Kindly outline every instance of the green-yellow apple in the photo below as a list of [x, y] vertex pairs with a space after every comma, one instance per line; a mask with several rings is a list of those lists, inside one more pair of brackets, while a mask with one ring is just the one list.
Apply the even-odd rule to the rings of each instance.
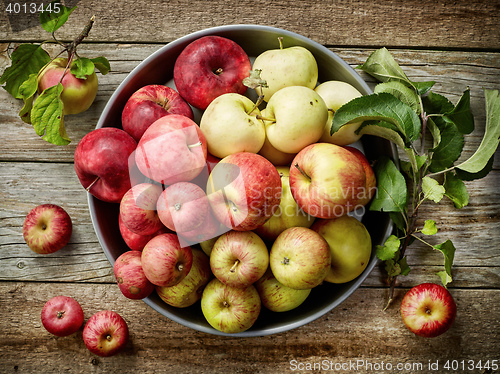
[[299, 152], [293, 161], [290, 170], [289, 182], [292, 194], [297, 203], [306, 213], [319, 218], [335, 218], [354, 210], [358, 207], [358, 196], [360, 191], [364, 191], [366, 184], [366, 175], [363, 166], [357, 157], [343, 147], [328, 143], [316, 143], [308, 146]]
[[63, 103], [63, 114], [78, 114], [88, 109], [95, 99], [98, 88], [98, 80], [95, 72], [83, 79], [76, 78], [70, 71], [70, 67], [65, 71], [68, 62], [68, 58], [56, 58], [42, 69], [38, 76], [38, 93], [42, 93], [45, 89], [57, 85], [60, 81], [63, 86], [63, 90], [61, 94], [61, 99]]
[[201, 300], [201, 306], [202, 312], [208, 323], [217, 330], [226, 333], [237, 333], [245, 331], [252, 327], [260, 314], [261, 306], [261, 301], [258, 293], [256, 289], [253, 285], [243, 288], [232, 287], [221, 282], [216, 277], [208, 283], [203, 292]]
[[316, 86], [318, 78], [318, 68], [317, 63], [312, 53], [304, 47], [298, 46], [283, 48], [280, 38], [280, 49], [273, 49], [265, 51], [257, 56], [253, 64], [253, 70], [261, 70], [260, 77], [266, 81], [268, 87], [263, 87], [264, 100], [268, 102], [274, 93], [283, 88], [289, 86], [304, 86], [312, 89]]
[[193, 260], [191, 269], [186, 277], [179, 283], [173, 286], [168, 287], [156, 286], [156, 290], [160, 298], [169, 305], [180, 308], [184, 308], [192, 305], [200, 299], [204, 288], [208, 282], [212, 279], [212, 274], [210, 268], [208, 256], [198, 249], [192, 249]]
[[[278, 166], [290, 165], [290, 164], [297, 153], [288, 153], [282, 152], [273, 147], [266, 135], [265, 140], [263, 145], [258, 153], [270, 161], [273, 165]], [[267, 110], [264, 108], [261, 112], [261, 116], [265, 119]]]
[[291, 193], [289, 182], [289, 167], [276, 167], [280, 175], [282, 184], [282, 194], [279, 207], [273, 216], [262, 225], [254, 230], [259, 236], [265, 240], [274, 241], [278, 236], [282, 232], [288, 228], [296, 226], [309, 227], [313, 224], [314, 218], [303, 211], [297, 204]]
[[322, 83], [315, 88], [315, 90], [324, 100], [329, 110], [328, 118], [325, 124], [324, 131], [320, 141], [341, 145], [345, 145], [353, 143], [361, 138], [361, 135], [356, 134], [355, 132], [363, 122], [361, 121], [355, 122], [345, 125], [338, 131], [331, 135], [330, 134], [334, 112], [338, 110], [343, 105], [355, 98], [362, 96], [362, 94], [353, 86], [346, 82], [340, 81], [328, 81]]
[[254, 284], [261, 298], [262, 305], [273, 312], [285, 312], [294, 309], [303, 303], [307, 298], [311, 292], [311, 289], [299, 290], [293, 289], [282, 284], [276, 279], [269, 267], [265, 274]]
[[328, 109], [323, 99], [313, 89], [302, 86], [290, 86], [281, 89], [274, 94], [267, 104], [265, 121], [266, 129], [266, 135], [272, 146], [282, 152], [289, 153], [296, 153], [308, 145], [317, 142], [323, 134], [324, 128], [328, 115]]
[[345, 283], [357, 278], [364, 271], [368, 264], [370, 259], [372, 248], [372, 244], [370, 234], [364, 225], [354, 217], [346, 215], [341, 217], [330, 219], [319, 219], [312, 225], [311, 229], [317, 232], [325, 239], [329, 246], [331, 257], [331, 267], [324, 281], [334, 283]]
[[246, 287], [256, 282], [265, 272], [269, 264], [269, 253], [266, 244], [258, 235], [251, 231], [230, 231], [221, 235], [214, 245], [210, 255], [210, 265], [212, 272], [222, 283], [230, 285], [234, 287]]
[[214, 156], [219, 158], [223, 158], [231, 154], [239, 152], [248, 152], [257, 153], [262, 148], [265, 138], [265, 128], [263, 122], [256, 118], [260, 113], [260, 111], [251, 100], [247, 97], [237, 93], [228, 93], [220, 96], [215, 99], [208, 105], [201, 118], [200, 123], [200, 127], [208, 142], [208, 152]]
[[316, 232], [309, 228], [301, 227], [292, 227], [282, 232], [274, 242], [270, 252], [270, 263], [271, 271], [279, 282], [288, 287], [295, 289], [311, 289], [321, 284], [324, 280], [331, 266], [331, 258], [328, 244], [323, 237]]

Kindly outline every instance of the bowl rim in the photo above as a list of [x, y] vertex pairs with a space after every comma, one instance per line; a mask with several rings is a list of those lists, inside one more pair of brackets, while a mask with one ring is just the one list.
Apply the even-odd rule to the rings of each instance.
[[[276, 27], [252, 24], [236, 24], [230, 25], [217, 26], [189, 33], [166, 44], [151, 54], [137, 65], [118, 86], [110, 97], [100, 116], [95, 129], [105, 127], [105, 119], [110, 113], [112, 107], [122, 88], [132, 81], [141, 69], [160, 56], [167, 49], [175, 48], [189, 41], [204, 36], [232, 31], [264, 31], [278, 33], [284, 36], [289, 36], [304, 43], [312, 46], [322, 52], [349, 71], [351, 75], [355, 76], [357, 87], [364, 95], [373, 93], [371, 89], [361, 76], [345, 61], [335, 53], [316, 41], [295, 32]], [[331, 311], [342, 303], [358, 289], [379, 262], [375, 256], [375, 260], [371, 260], [361, 275], [351, 282], [345, 292], [332, 302], [315, 312], [302, 319], [283, 325], [262, 329], [251, 329], [238, 333], [224, 333], [217, 330], [208, 325], [203, 325], [183, 319], [162, 308], [153, 298], [149, 297], [142, 299], [146, 304], [159, 313], [173, 321], [194, 330], [214, 335], [237, 337], [254, 337], [265, 336], [292, 330], [310, 323]], [[107, 244], [104, 240], [103, 232], [98, 223], [96, 212], [96, 205], [97, 199], [87, 192], [87, 197], [92, 223], [100, 244], [112, 267], [115, 261]], [[387, 239], [393, 231], [393, 223], [389, 220], [382, 235], [383, 240]], [[397, 150], [393, 143], [389, 142], [390, 148], [389, 152], [391, 158], [398, 159]]]

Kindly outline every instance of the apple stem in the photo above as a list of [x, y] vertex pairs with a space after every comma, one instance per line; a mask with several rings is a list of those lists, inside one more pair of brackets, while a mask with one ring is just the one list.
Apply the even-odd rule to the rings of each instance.
[[181, 209], [182, 205], [183, 204], [177, 203], [175, 205], [174, 203], [174, 208], [177, 212], [178, 211]]
[[236, 260], [230, 270], [231, 273], [234, 273], [238, 264], [239, 264], [239, 260]]
[[63, 311], [58, 311], [57, 314], [57, 318], [60, 319], [62, 318], [65, 312]]
[[86, 188], [87, 192], [90, 192], [90, 190], [94, 185], [100, 178], [98, 175], [91, 184], [87, 187]]
[[271, 118], [268, 118], [261, 115], [257, 115], [256, 118], [264, 121], [268, 121], [274, 123], [276, 122], [275, 119]]
[[280, 49], [283, 49], [283, 45], [282, 40], [283, 42], [283, 37], [279, 36], [281, 37], [278, 37], [278, 38]]
[[215, 75], [219, 75], [223, 73], [223, 69], [220, 67], [218, 68], [214, 71], [214, 73]]
[[80, 34], [70, 43], [66, 46], [69, 55], [71, 56], [75, 54], [76, 52], [76, 47], [82, 42], [84, 38], [88, 36], [91, 29], [95, 21], [95, 15], [93, 15], [85, 26]]
[[326, 109], [330, 112], [335, 113], [335, 110], [331, 108]]
[[186, 145], [189, 147], [187, 148], [192, 148], [197, 147], [202, 145], [202, 142], [200, 141], [194, 144]]
[[182, 271], [184, 267], [185, 266], [181, 263], [177, 264], [177, 269], [178, 271]]
[[283, 265], [288, 265], [290, 260], [289, 259], [288, 257], [284, 257], [283, 261], [282, 262]]
[[307, 178], [310, 179], [310, 178], [302, 169], [299, 165], [297, 161], [294, 165], [295, 169], [296, 167], [302, 175]]

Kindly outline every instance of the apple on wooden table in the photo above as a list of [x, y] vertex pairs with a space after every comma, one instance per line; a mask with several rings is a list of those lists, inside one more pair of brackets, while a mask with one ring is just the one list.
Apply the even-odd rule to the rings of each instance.
[[123, 295], [130, 299], [142, 299], [150, 295], [154, 290], [154, 286], [147, 278], [142, 267], [141, 256], [141, 252], [139, 251], [130, 250], [120, 255], [116, 260], [113, 266], [113, 272], [117, 283]]
[[41, 320], [42, 324], [47, 331], [52, 334], [61, 337], [68, 336], [78, 331], [82, 326], [84, 319], [84, 314], [81, 305], [74, 299], [70, 297], [61, 295], [53, 297], [46, 302], [43, 307], [41, 313]]
[[103, 357], [109, 357], [115, 355], [125, 348], [129, 338], [129, 330], [126, 322], [117, 312], [109, 310], [103, 310], [92, 315], [88, 320], [83, 330], [83, 340], [88, 350], [97, 355]]
[[70, 217], [66, 211], [58, 205], [46, 203], [38, 206], [32, 209], [25, 218], [23, 225], [23, 237], [29, 248], [36, 253], [41, 254], [48, 254], [53, 253], [61, 249], [68, 244], [72, 234], [72, 222]]

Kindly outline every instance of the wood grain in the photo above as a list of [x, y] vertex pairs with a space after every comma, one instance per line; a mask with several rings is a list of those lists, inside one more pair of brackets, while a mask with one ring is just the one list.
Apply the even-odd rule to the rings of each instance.
[[[56, 32], [60, 40], [71, 40], [75, 38], [92, 15], [96, 15], [96, 21], [88, 40], [95, 42], [137, 42], [141, 43], [158, 42], [168, 42], [192, 32], [216, 26], [236, 24], [256, 24], [283, 28], [303, 35], [326, 45], [337, 46], [383, 46], [476, 49], [498, 49], [500, 45], [498, 31], [500, 24], [499, 1], [463, 0], [438, 2], [430, 0], [412, 1], [390, 0], [379, 2], [364, 0], [311, 2], [305, 1], [278, 0], [274, 1], [256, 0], [250, 4], [242, 0], [229, 1], [199, 0], [190, 1], [186, 0], [136, 2], [132, 0], [125, 0], [117, 3], [110, 0], [68, 1], [64, 2], [71, 6], [77, 4], [77, 8], [72, 14], [69, 22]], [[23, 14], [9, 15], [0, 11], [0, 39], [17, 40], [44, 40], [49, 36], [40, 28], [36, 15]]]

